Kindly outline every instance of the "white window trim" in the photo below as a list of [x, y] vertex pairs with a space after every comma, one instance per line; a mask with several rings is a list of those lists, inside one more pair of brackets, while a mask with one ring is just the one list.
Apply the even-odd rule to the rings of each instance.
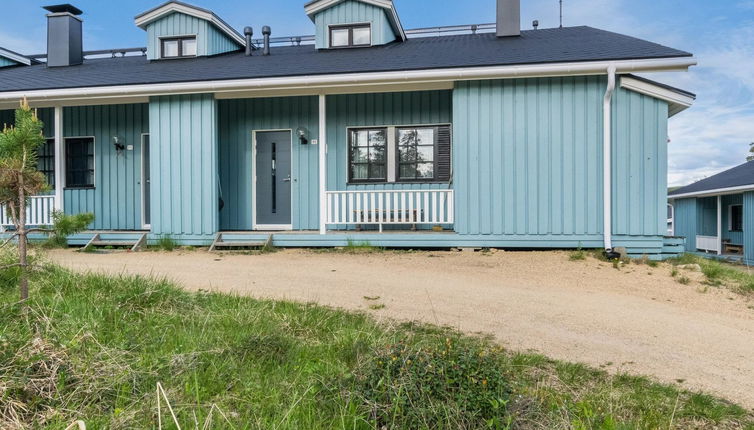
[[[255, 231], [292, 231], [293, 227], [292, 223], [295, 204], [294, 196], [295, 192], [293, 185], [297, 182], [296, 177], [295, 164], [293, 161], [293, 129], [266, 129], [252, 130], [252, 162], [251, 166], [253, 174], [252, 177], [252, 229]], [[257, 206], [256, 202], [257, 190], [257, 174], [256, 167], [257, 145], [257, 134], [267, 132], [290, 132], [291, 156], [291, 224], [257, 224]]]
[[[65, 168], [63, 178], [64, 183], [62, 189], [83, 190], [96, 189], [97, 185], [97, 141], [95, 136], [65, 136], [63, 139], [63, 165]], [[92, 139], [93, 145], [93, 174], [92, 187], [69, 187], [67, 181], [67, 151], [68, 153], [67, 141], [74, 139], [88, 139]]]

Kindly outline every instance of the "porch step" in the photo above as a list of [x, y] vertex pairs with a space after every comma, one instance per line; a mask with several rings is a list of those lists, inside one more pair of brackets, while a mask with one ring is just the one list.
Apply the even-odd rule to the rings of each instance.
[[273, 234], [263, 235], [255, 233], [227, 233], [218, 233], [209, 250], [211, 253], [222, 248], [260, 248], [271, 247], [273, 239]]
[[86, 244], [85, 249], [90, 249], [96, 247], [126, 247], [130, 248], [130, 251], [135, 252], [142, 250], [147, 243], [147, 234], [145, 233], [113, 232], [106, 233], [95, 233], [91, 240]]

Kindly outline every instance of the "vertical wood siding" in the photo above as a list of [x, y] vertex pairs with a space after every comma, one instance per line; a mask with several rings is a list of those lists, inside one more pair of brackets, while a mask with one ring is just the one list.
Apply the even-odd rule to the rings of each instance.
[[219, 228], [218, 158], [216, 102], [212, 95], [187, 95], [183, 96], [164, 96], [151, 98], [149, 108], [150, 139], [151, 207], [152, 232], [156, 235], [169, 235], [181, 239], [204, 238], [211, 237]]
[[[454, 172], [456, 195], [456, 231], [463, 234], [534, 236], [557, 236], [588, 240], [598, 238], [602, 233], [603, 206], [602, 185], [602, 102], [606, 81], [604, 77], [566, 77], [466, 82], [457, 82], [453, 99], [454, 121]], [[615, 236], [659, 237], [664, 234], [666, 167], [666, 125], [667, 106], [647, 97], [618, 90], [614, 102], [615, 112], [613, 154], [613, 227]]]
[[450, 124], [452, 120], [452, 98], [451, 91], [424, 91], [422, 92], [385, 93], [327, 96], [327, 140], [328, 144], [327, 165], [327, 189], [332, 191], [349, 190], [387, 190], [402, 189], [409, 190], [432, 189], [446, 189], [451, 186], [447, 183], [428, 183], [408, 184], [404, 183], [374, 184], [347, 184], [349, 167], [348, 152], [348, 127], [418, 125]]
[[743, 207], [743, 226], [742, 243], [744, 246], [744, 254], [748, 264], [754, 264], [754, 192], [745, 192], [742, 197]]
[[698, 214], [697, 203], [697, 199], [693, 198], [674, 200], [674, 218], [675, 236], [686, 238], [685, 246], [687, 252], [692, 252], [696, 251], [697, 219]]
[[5, 67], [18, 65], [18, 63], [12, 60], [2, 57], [0, 57], [0, 68]]
[[743, 245], [744, 236], [742, 231], [730, 231], [730, 205], [743, 205], [743, 194], [735, 194], [733, 195], [728, 195], [722, 196], [722, 234], [723, 240], [729, 240], [731, 243], [736, 244]]
[[215, 27], [208, 21], [177, 12], [166, 16], [152, 23], [147, 26], [147, 55], [149, 59], [158, 59], [160, 55], [160, 38], [175, 36], [197, 35], [197, 56], [208, 56], [233, 51], [241, 48], [237, 43]]
[[306, 127], [310, 133], [310, 139], [318, 139], [318, 98], [314, 96], [308, 97], [264, 98], [256, 99], [224, 100], [218, 102], [219, 135], [220, 178], [225, 206], [220, 215], [220, 225], [222, 230], [252, 230], [252, 180], [253, 176], [252, 153], [252, 130], [293, 129], [292, 143], [292, 218], [293, 228], [299, 230], [318, 229], [319, 198], [318, 189], [318, 145], [301, 145], [295, 132], [298, 127]]
[[703, 236], [717, 236], [717, 198], [715, 197], [696, 198], [697, 205], [696, 203], [697, 214], [696, 233]]
[[[133, 230], [142, 228], [141, 211], [141, 134], [149, 132], [148, 104], [142, 104], [70, 107], [64, 108], [63, 137], [84, 137], [93, 136], [95, 140], [95, 189], [65, 189], [64, 194], [64, 202], [65, 212], [71, 214], [90, 212], [95, 214], [95, 221], [91, 228], [102, 230]], [[113, 135], [125, 139], [125, 145], [133, 145], [134, 151], [123, 150], [119, 155], [112, 144]]]
[[372, 45], [382, 45], [395, 41], [397, 36], [388, 19], [385, 9], [355, 0], [349, 0], [338, 4], [315, 15], [316, 37], [315, 43], [317, 49], [325, 49], [329, 48], [329, 31], [328, 26], [333, 25], [357, 23], [363, 23], [368, 22], [372, 24]]

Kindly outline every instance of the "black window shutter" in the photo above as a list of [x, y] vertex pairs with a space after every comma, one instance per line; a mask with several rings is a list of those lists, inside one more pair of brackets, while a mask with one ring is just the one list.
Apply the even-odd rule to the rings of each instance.
[[437, 180], [442, 181], [450, 181], [451, 177], [452, 162], [451, 159], [451, 126], [439, 126], [437, 130]]

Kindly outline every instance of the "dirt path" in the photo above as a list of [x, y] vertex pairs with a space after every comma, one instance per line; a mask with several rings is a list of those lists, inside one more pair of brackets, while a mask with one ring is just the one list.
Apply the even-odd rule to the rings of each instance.
[[[380, 318], [415, 319], [459, 328], [464, 331], [490, 333], [511, 348], [537, 351], [553, 358], [586, 363], [607, 369], [647, 375], [694, 390], [705, 390], [754, 409], [754, 302], [722, 289], [711, 288], [706, 293], [697, 281], [684, 286], [671, 279], [667, 265], [656, 268], [633, 264], [621, 270], [593, 259], [572, 263], [565, 252], [501, 252], [485, 254], [439, 252], [407, 253], [385, 253], [358, 255], [289, 250], [267, 255], [211, 255], [203, 251], [174, 253], [90, 254], [60, 251], [53, 252], [52, 259], [73, 269], [164, 276], [192, 289], [210, 289], [268, 298], [313, 302], [350, 309], [365, 310]], [[382, 310], [368, 310], [374, 303], [386, 305]], [[367, 301], [364, 296], [381, 298], [376, 301]], [[689, 272], [688, 276], [696, 280], [700, 275]]]

